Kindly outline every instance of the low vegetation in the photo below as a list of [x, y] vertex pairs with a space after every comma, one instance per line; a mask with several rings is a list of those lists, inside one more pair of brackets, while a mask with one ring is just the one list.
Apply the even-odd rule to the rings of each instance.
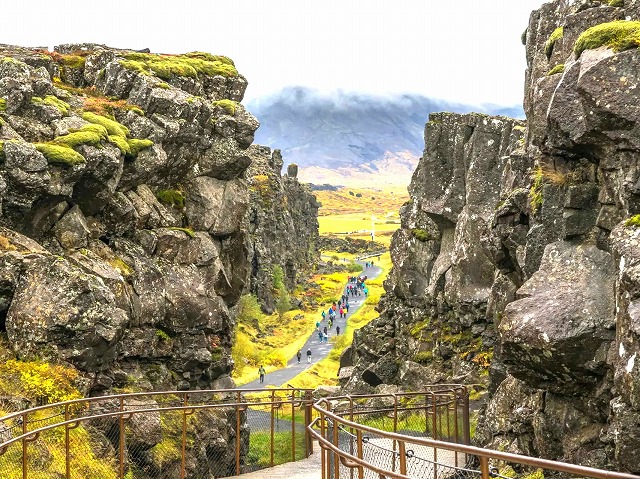
[[640, 215], [634, 215], [626, 220], [625, 222], [625, 226], [628, 227], [640, 227]]
[[160, 202], [173, 207], [181, 209], [185, 207], [185, 202], [186, 198], [182, 190], [178, 189], [161, 189], [156, 192], [156, 197]]
[[563, 27], [557, 27], [551, 34], [548, 39], [545, 43], [545, 53], [548, 60], [551, 56], [552, 55], [554, 46], [555, 46], [556, 42], [563, 38], [564, 32]]
[[212, 104], [219, 107], [223, 108], [226, 112], [228, 114], [232, 116], [235, 115], [236, 110], [238, 105], [238, 103], [232, 100], [224, 99], [221, 100], [213, 101]]
[[559, 64], [555, 66], [547, 73], [547, 76], [550, 76], [555, 74], [564, 72], [565, 66], [564, 64]]
[[37, 105], [42, 105], [53, 106], [64, 115], [67, 115], [69, 112], [71, 107], [68, 103], [52, 95], [47, 95], [43, 98], [35, 96], [31, 99], [32, 104]]
[[628, 21], [620, 20], [597, 25], [588, 29], [579, 36], [574, 46], [574, 52], [577, 58], [581, 55], [584, 50], [595, 49], [605, 45], [617, 52], [633, 48], [640, 47], [640, 21]]
[[49, 163], [54, 164], [58, 164], [66, 166], [75, 166], [86, 162], [85, 158], [79, 153], [69, 147], [60, 145], [40, 143], [36, 143], [35, 146], [38, 151], [43, 154]]
[[165, 79], [170, 79], [177, 76], [188, 77], [197, 77], [200, 75], [212, 76], [219, 75], [231, 77], [239, 75], [232, 61], [226, 57], [200, 53], [177, 55], [164, 55], [132, 52], [124, 55], [124, 60], [120, 61], [121, 66], [127, 69], [133, 70], [143, 74], [154, 74], [160, 78]]

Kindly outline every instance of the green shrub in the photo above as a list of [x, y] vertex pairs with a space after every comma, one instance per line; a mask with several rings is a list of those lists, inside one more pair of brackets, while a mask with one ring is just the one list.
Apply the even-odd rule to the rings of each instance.
[[41, 143], [36, 143], [35, 146], [37, 150], [43, 154], [49, 163], [72, 166], [87, 162], [81, 154], [66, 146]]
[[574, 46], [574, 52], [578, 58], [584, 50], [598, 48], [604, 45], [611, 48], [615, 51], [621, 51], [640, 46], [640, 21], [626, 21], [620, 20], [601, 24], [590, 28], [583, 32], [577, 40]]
[[555, 66], [546, 74], [549, 76], [559, 73], [565, 72], [564, 71], [565, 66], [564, 64], [560, 64]]
[[353, 262], [352, 262], [347, 265], [347, 271], [350, 273], [355, 273], [363, 271], [363, 266], [357, 263]]
[[422, 242], [425, 242], [434, 239], [432, 235], [427, 231], [423, 229], [415, 228], [411, 230], [411, 232], [412, 236], [418, 240]]
[[563, 37], [564, 32], [563, 27], [557, 27], [552, 33], [548, 39], [545, 44], [545, 54], [548, 59], [551, 57], [555, 43]]
[[52, 95], [47, 95], [43, 98], [34, 96], [31, 100], [32, 104], [37, 105], [46, 105], [55, 107], [61, 114], [67, 115], [70, 109], [70, 105], [66, 102]]
[[135, 158], [138, 156], [139, 152], [152, 146], [153, 146], [153, 141], [148, 139], [134, 139], [136, 138], [127, 140], [131, 152], [131, 156]]
[[211, 102], [214, 106], [218, 106], [224, 109], [228, 114], [232, 116], [235, 115], [236, 110], [237, 106], [237, 102], [231, 100], [225, 99], [220, 100]]
[[82, 118], [87, 122], [100, 125], [104, 127], [110, 135], [115, 135], [123, 137], [128, 137], [130, 134], [129, 129], [125, 126], [114, 120], [91, 112], [86, 112], [82, 114]]
[[625, 226], [628, 227], [640, 227], [640, 213], [639, 215], [635, 215], [631, 217], [625, 221]]
[[79, 131], [60, 136], [55, 138], [52, 143], [71, 148], [85, 144], [94, 145], [100, 144], [102, 140], [100, 134], [92, 131]]
[[185, 207], [185, 197], [182, 191], [174, 189], [164, 189], [157, 191], [156, 196], [159, 201], [165, 204], [181, 209]]

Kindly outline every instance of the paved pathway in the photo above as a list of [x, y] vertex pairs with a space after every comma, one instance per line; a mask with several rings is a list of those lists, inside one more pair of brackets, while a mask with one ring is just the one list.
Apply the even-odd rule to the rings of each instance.
[[[313, 324], [310, 329], [314, 330], [301, 350], [302, 354], [301, 362], [298, 363], [296, 356], [290, 359], [286, 367], [266, 374], [263, 384], [257, 379], [237, 388], [240, 389], [252, 389], [270, 386], [286, 386], [287, 382], [306, 369], [327, 356], [333, 345], [331, 342], [320, 342], [317, 333]], [[346, 327], [346, 322], [350, 316], [356, 312], [362, 305], [366, 299], [362, 292], [361, 296], [349, 297], [349, 304], [350, 308], [346, 318], [339, 318], [337, 314], [331, 330], [328, 330], [330, 339], [335, 333], [338, 325], [341, 330], [340, 334], [344, 334]], [[380, 267], [374, 266], [363, 270], [359, 275], [366, 275], [369, 280], [375, 279], [382, 271]], [[308, 364], [306, 352], [310, 348], [312, 352], [312, 364]], [[328, 325], [328, 318], [321, 322], [321, 329]], [[359, 261], [357, 262], [364, 266], [364, 262]], [[320, 313], [318, 313], [318, 320], [320, 320]], [[328, 308], [329, 307], [325, 307], [325, 312]]]

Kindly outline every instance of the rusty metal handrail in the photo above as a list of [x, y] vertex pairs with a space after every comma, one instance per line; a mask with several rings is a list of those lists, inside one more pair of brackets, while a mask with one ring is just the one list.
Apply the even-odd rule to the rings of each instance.
[[[483, 479], [490, 479], [488, 460], [491, 459], [562, 472], [570, 473], [600, 479], [640, 479], [640, 477], [632, 474], [603, 470], [594, 468], [493, 450], [485, 449], [465, 444], [461, 444], [426, 438], [412, 437], [385, 431], [349, 420], [342, 415], [331, 411], [331, 404], [335, 398], [324, 398], [314, 403], [313, 407], [320, 416], [313, 421], [308, 427], [310, 435], [316, 440], [323, 451], [331, 450], [335, 458], [348, 467], [359, 467], [366, 468], [379, 474], [383, 477], [397, 479], [409, 479], [406, 474], [380, 468], [354, 455], [342, 450], [336, 445], [332, 443], [330, 438], [325, 437], [326, 421], [330, 420], [334, 427], [334, 436], [340, 423], [346, 430], [357, 431], [355, 435], [358, 440], [358, 448], [361, 450], [362, 432], [374, 433], [378, 437], [398, 442], [402, 450], [407, 442], [413, 444], [459, 453], [477, 456], [480, 460], [480, 471]], [[331, 474], [326, 474], [323, 466], [323, 478], [328, 478]], [[328, 462], [323, 456], [323, 465]], [[339, 400], [347, 400], [343, 395]]]
[[[125, 465], [128, 461], [124, 452], [125, 436], [125, 424], [133, 415], [177, 411], [182, 411], [182, 428], [178, 427], [175, 431], [177, 436], [182, 435], [180, 477], [185, 478], [186, 433], [187, 429], [186, 417], [199, 410], [236, 409], [235, 434], [236, 441], [235, 460], [236, 474], [241, 474], [241, 448], [239, 443], [241, 427], [240, 414], [252, 406], [269, 407], [272, 412], [285, 404], [291, 404], [292, 428], [296, 427], [295, 408], [304, 407], [305, 445], [302, 450], [307, 457], [312, 453], [312, 442], [306, 428], [311, 422], [312, 390], [300, 388], [278, 388], [276, 389], [256, 389], [240, 391], [236, 389], [212, 390], [145, 392], [85, 398], [51, 404], [12, 413], [0, 418], [0, 426], [11, 432], [0, 445], [0, 456], [3, 456], [12, 444], [22, 443], [22, 479], [30, 477], [27, 469], [29, 444], [39, 438], [42, 433], [56, 429], [63, 431], [65, 439], [64, 447], [65, 477], [69, 479], [73, 473], [70, 464], [70, 450], [69, 431], [92, 420], [109, 419], [116, 419], [118, 423], [119, 437], [116, 453], [117, 467], [117, 474], [120, 479], [124, 477]], [[107, 412], [103, 409], [91, 409], [92, 404], [106, 403], [111, 406]], [[155, 401], [154, 403], [132, 404], [127, 401], [142, 398]], [[296, 460], [295, 431], [292, 429], [292, 460]], [[198, 396], [220, 396], [206, 401], [198, 402]], [[167, 397], [171, 400], [164, 405], [158, 397]], [[43, 419], [37, 416], [38, 413], [46, 415], [48, 411], [53, 411]], [[62, 417], [63, 420], [52, 423], [46, 421]], [[273, 433], [272, 435], [271, 454], [273, 463]], [[251, 398], [252, 394], [263, 396]]]

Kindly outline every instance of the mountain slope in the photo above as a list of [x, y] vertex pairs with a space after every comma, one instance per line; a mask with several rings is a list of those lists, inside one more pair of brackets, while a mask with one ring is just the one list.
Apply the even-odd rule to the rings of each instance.
[[[331, 95], [320, 94], [316, 91], [301, 87], [288, 87], [275, 95], [250, 102], [248, 106], [262, 123], [256, 134], [256, 143], [281, 149], [286, 162], [297, 163], [301, 168], [300, 178], [309, 177], [317, 183], [327, 178], [368, 178], [382, 171], [396, 170], [406, 185], [424, 146], [424, 124], [430, 112], [442, 110], [464, 112], [473, 110], [513, 116], [523, 116], [520, 108], [502, 109], [495, 107], [473, 107], [466, 105], [452, 104], [418, 95], [376, 96], [364, 94], [339, 92]], [[398, 169], [392, 166], [396, 159], [399, 163]]]

